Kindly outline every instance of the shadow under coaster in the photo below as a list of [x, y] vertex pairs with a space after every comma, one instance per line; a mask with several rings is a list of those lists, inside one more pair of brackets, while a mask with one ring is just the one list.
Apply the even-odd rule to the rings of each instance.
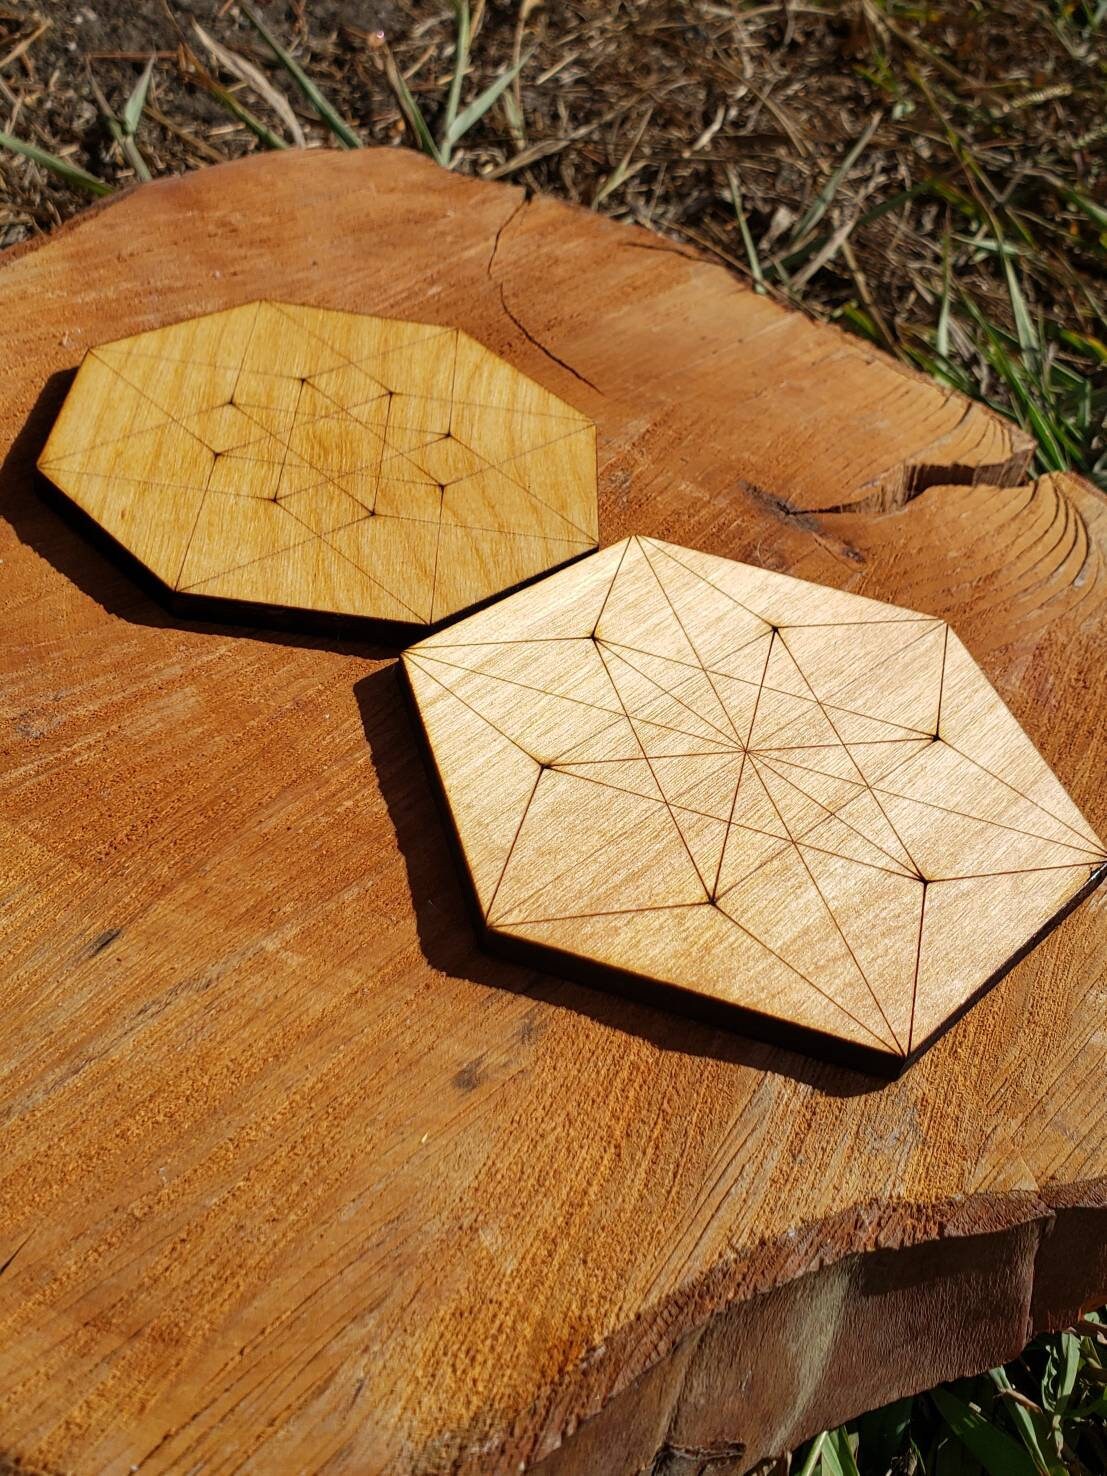
[[404, 653], [402, 667], [470, 886], [482, 938], [514, 958], [675, 1007], [883, 1075], [896, 1075], [1107, 875], [1105, 849], [953, 631], [943, 620], [647, 538], [633, 536], [419, 642]]
[[312, 626], [355, 621], [407, 639], [594, 549], [597, 538], [595, 429], [586, 417], [455, 328], [261, 301], [198, 317], [92, 349], [85, 357], [37, 465], [91, 529], [105, 535], [164, 600], [179, 614]]

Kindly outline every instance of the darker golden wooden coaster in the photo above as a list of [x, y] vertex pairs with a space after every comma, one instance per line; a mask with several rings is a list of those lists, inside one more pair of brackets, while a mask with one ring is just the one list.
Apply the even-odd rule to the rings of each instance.
[[38, 465], [51, 482], [120, 546], [186, 611], [239, 606], [246, 619], [263, 611], [356, 618], [411, 628], [428, 627], [591, 550], [597, 537], [594, 427], [584, 416], [456, 329], [262, 301], [203, 316], [95, 348], [87, 354]]

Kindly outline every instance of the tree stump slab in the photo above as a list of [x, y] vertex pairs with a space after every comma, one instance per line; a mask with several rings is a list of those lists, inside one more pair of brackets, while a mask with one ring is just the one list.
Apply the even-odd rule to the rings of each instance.
[[1026, 481], [1030, 445], [1019, 431], [839, 333], [781, 309], [667, 240], [507, 187], [458, 178], [400, 150], [264, 156], [143, 187], [0, 262], [2, 422], [4, 973], [0, 1047], [0, 1460], [31, 1472], [638, 1472], [743, 1471], [827, 1424], [941, 1379], [993, 1365], [1107, 1292], [1107, 1150], [1102, 1133], [1107, 937], [1101, 892], [1076, 912], [892, 1085], [486, 956], [478, 949], [395, 672], [395, 649], [175, 621], [41, 499], [33, 470], [74, 369], [89, 347], [261, 297], [458, 327], [598, 425], [601, 543], [638, 533], [901, 605], [951, 623], [1097, 832], [1103, 829], [1105, 510], [1100, 494], [1069, 475]]

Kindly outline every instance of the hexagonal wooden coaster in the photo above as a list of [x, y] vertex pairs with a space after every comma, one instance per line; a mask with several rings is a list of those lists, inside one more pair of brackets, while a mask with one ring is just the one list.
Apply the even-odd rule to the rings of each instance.
[[38, 464], [43, 474], [150, 574], [176, 607], [204, 614], [242, 605], [245, 617], [291, 612], [298, 617], [357, 617], [399, 626], [428, 627], [591, 550], [597, 537], [594, 427], [588, 419], [457, 329], [263, 301], [196, 318], [91, 349], [77, 375]]
[[413, 646], [402, 662], [465, 862], [487, 941], [513, 955], [744, 1026], [755, 1032], [891, 1075], [925, 1047], [1104, 877], [1107, 853], [951, 628], [942, 620], [647, 538], [631, 538]]

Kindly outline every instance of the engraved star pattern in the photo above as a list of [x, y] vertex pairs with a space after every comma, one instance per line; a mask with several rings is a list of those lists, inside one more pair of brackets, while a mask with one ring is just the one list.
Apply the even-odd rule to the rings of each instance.
[[945, 621], [644, 538], [633, 538], [413, 647], [405, 655], [406, 670], [490, 934], [649, 979], [841, 1042], [894, 1065], [919, 1048], [1101, 872], [1105, 850]]

